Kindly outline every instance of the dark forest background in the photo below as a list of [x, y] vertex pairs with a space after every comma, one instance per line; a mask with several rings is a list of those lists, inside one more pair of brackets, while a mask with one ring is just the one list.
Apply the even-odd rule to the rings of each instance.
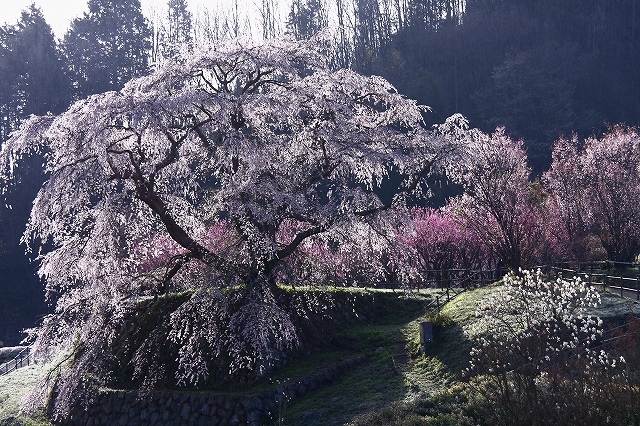
[[[428, 124], [439, 123], [455, 112], [464, 114], [473, 126], [487, 132], [504, 125], [508, 134], [525, 142], [534, 173], [540, 173], [550, 165], [550, 149], [558, 137], [599, 135], [615, 123], [640, 124], [640, 0], [361, 0], [291, 0], [288, 5], [288, 18], [282, 30], [298, 38], [308, 38], [331, 22], [342, 24], [331, 31], [335, 41], [331, 59], [336, 67], [349, 67], [361, 73], [383, 75], [402, 93], [432, 108], [425, 118]], [[204, 20], [191, 16], [185, 0], [169, 0], [167, 15], [153, 21], [143, 16], [139, 0], [89, 0], [89, 11], [75, 20], [62, 40], [56, 40], [41, 11], [35, 5], [25, 10], [17, 23], [7, 23], [0, 28], [0, 140], [5, 140], [30, 114], [60, 113], [74, 101], [98, 92], [120, 89], [129, 79], [152, 71], [154, 63], [175, 56], [178, 44], [194, 45], [240, 35], [243, 28], [232, 14]], [[6, 346], [19, 343], [21, 329], [35, 325], [35, 320], [49, 308], [43, 299], [42, 284], [35, 275], [36, 265], [19, 242], [33, 199], [43, 179], [39, 161], [33, 160], [18, 172], [22, 183], [6, 193], [6, 207], [0, 213], [0, 339]], [[263, 0], [260, 19], [254, 26], [262, 29], [262, 36], [278, 35], [272, 0]]]

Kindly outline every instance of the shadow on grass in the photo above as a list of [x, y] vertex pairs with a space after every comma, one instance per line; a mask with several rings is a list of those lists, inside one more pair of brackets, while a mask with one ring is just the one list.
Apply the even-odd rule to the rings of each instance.
[[347, 328], [337, 335], [336, 343], [349, 352], [355, 352], [357, 348], [370, 354], [365, 362], [341, 378], [340, 382], [324, 387], [292, 402], [281, 414], [284, 425], [340, 425], [351, 422], [362, 424], [359, 419], [364, 418], [371, 413], [383, 412], [409, 400], [420, 397], [427, 398], [447, 391], [453, 382], [460, 379], [460, 371], [468, 366], [471, 344], [466, 338], [460, 325], [452, 321], [435, 325], [435, 342], [428, 347], [424, 355], [416, 355], [416, 346], [418, 323], [429, 316], [415, 310], [408, 315], [404, 311], [401, 315], [388, 317], [382, 323], [366, 326]]
[[349, 373], [343, 376], [339, 382], [319, 389], [294, 402], [282, 412], [283, 425], [316, 425], [320, 426], [337, 425], [343, 425], [360, 414], [385, 407], [389, 402], [403, 398], [406, 391], [406, 385], [404, 377], [394, 368], [393, 349], [381, 348], [372, 354], [367, 361]]

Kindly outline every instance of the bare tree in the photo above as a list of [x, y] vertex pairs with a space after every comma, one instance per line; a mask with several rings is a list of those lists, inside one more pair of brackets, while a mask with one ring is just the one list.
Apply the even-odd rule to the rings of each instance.
[[262, 37], [265, 39], [276, 37], [280, 34], [280, 28], [278, 4], [278, 0], [261, 0], [261, 3], [259, 7], [260, 21], [262, 29]]

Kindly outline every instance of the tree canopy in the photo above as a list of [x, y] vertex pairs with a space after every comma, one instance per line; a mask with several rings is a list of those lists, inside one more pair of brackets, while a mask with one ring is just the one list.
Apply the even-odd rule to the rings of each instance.
[[573, 252], [580, 250], [583, 257], [590, 235], [597, 235], [609, 260], [628, 262], [635, 261], [640, 250], [640, 236], [638, 232], [640, 221], [640, 210], [638, 200], [640, 196], [640, 137], [636, 129], [617, 126], [600, 138], [591, 137], [581, 142], [575, 135], [572, 139], [559, 139], [554, 146], [552, 167], [544, 176], [546, 184], [551, 194], [569, 242], [577, 243], [577, 247], [573, 247]]
[[458, 165], [456, 172], [450, 174], [453, 180], [463, 186], [464, 194], [456, 201], [458, 210], [472, 229], [509, 268], [517, 269], [530, 261], [537, 244], [532, 235], [536, 232], [536, 211], [529, 192], [529, 170], [527, 166], [526, 153], [521, 143], [512, 140], [504, 134], [504, 129], [498, 129], [494, 134], [488, 135], [475, 131], [470, 132], [467, 140], [469, 157], [467, 161]]
[[[247, 40], [228, 42], [166, 63], [151, 75], [131, 80], [120, 92], [106, 92], [77, 102], [61, 115], [31, 118], [4, 146], [0, 157], [8, 178], [18, 159], [37, 148], [45, 152], [47, 179], [34, 202], [24, 240], [42, 254], [40, 272], [50, 296], [57, 298], [56, 313], [46, 319], [38, 335], [38, 348], [53, 343], [69, 344], [79, 338], [83, 369], [94, 362], [112, 335], [108, 332], [95, 333], [95, 326], [111, 330], [137, 297], [184, 289], [194, 291], [193, 297], [174, 313], [172, 326], [180, 328], [196, 313], [209, 319], [185, 331], [175, 331], [174, 339], [184, 346], [178, 382], [194, 383], [210, 374], [217, 353], [232, 357], [231, 370], [263, 370], [271, 364], [269, 348], [295, 346], [298, 337], [286, 308], [277, 305], [279, 271], [289, 257], [311, 238], [331, 238], [337, 241], [357, 222], [384, 232], [394, 207], [403, 206], [403, 195], [419, 188], [422, 179], [445, 164], [456, 151], [454, 140], [422, 128], [422, 107], [402, 96], [381, 77], [365, 77], [348, 70], [331, 71], [326, 63], [321, 36], [308, 41], [272, 40], [262, 44]], [[392, 171], [407, 177], [391, 201], [381, 201], [374, 191]], [[239, 291], [244, 302], [231, 313], [220, 291], [223, 287]], [[83, 382], [74, 372], [60, 388], [62, 402], [67, 400]], [[98, 362], [93, 369], [99, 377], [105, 377]]]
[[78, 97], [82, 97], [111, 90], [119, 90], [130, 79], [147, 73], [151, 34], [141, 10], [140, 0], [89, 0], [87, 12], [80, 18], [75, 18], [64, 38], [62, 48], [69, 64], [75, 91]]

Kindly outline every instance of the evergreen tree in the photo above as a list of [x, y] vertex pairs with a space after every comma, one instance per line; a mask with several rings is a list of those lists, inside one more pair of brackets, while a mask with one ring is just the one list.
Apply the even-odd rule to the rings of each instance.
[[185, 43], [186, 44], [190, 44], [192, 40], [192, 36], [191, 32], [192, 26], [191, 14], [187, 9], [186, 0], [168, 0], [168, 22], [165, 30], [164, 43], [165, 54], [173, 55], [171, 53], [177, 45]]
[[83, 16], [74, 20], [63, 41], [63, 48], [69, 64], [77, 97], [83, 97], [93, 94], [122, 88], [127, 81], [148, 72], [148, 57], [151, 45], [150, 40], [151, 32], [141, 11], [140, 0], [89, 0], [88, 5], [89, 10]]
[[289, 14], [286, 22], [287, 32], [299, 40], [308, 39], [328, 25], [327, 9], [321, 0], [294, 0], [291, 5]]
[[18, 24], [13, 49], [15, 56], [15, 62], [22, 77], [21, 82], [25, 100], [23, 112], [25, 116], [33, 114], [42, 115], [48, 112], [58, 113], [67, 108], [70, 100], [68, 96], [69, 83], [64, 74], [63, 64], [58, 51], [51, 28], [45, 20], [41, 10], [33, 4], [28, 9], [22, 12], [21, 19]]
[[31, 114], [42, 115], [48, 112], [59, 113], [67, 107], [69, 102], [69, 85], [64, 73], [63, 65], [55, 43], [52, 31], [39, 8], [33, 4], [22, 12], [20, 21], [14, 25], [5, 25], [0, 31], [0, 69], [3, 77], [0, 83], [0, 140], [5, 140], [9, 133], [16, 129], [21, 119]]
[[17, 118], [14, 92], [15, 87], [16, 73], [13, 64], [12, 52], [10, 47], [12, 35], [15, 29], [11, 26], [5, 25], [0, 30], [0, 73], [4, 76], [0, 80], [0, 140], [5, 140], [13, 129], [17, 127]]
[[[60, 113], [69, 106], [69, 82], [64, 73], [64, 67], [55, 43], [53, 34], [42, 13], [34, 4], [22, 12], [20, 19], [16, 24], [7, 24], [0, 28], [0, 133], [0, 141], [6, 141], [10, 133], [16, 130], [23, 119], [32, 114]], [[4, 202], [13, 208], [0, 210], [0, 295], [0, 323], [0, 340], [9, 345], [15, 345], [23, 338], [21, 330], [34, 326], [37, 318], [46, 312], [41, 284], [35, 274], [34, 266], [24, 254], [24, 248], [19, 245], [21, 230], [28, 219], [31, 203], [28, 198], [36, 194], [42, 183], [41, 158], [35, 157], [19, 170], [16, 176], [23, 184], [20, 190], [6, 192]]]

